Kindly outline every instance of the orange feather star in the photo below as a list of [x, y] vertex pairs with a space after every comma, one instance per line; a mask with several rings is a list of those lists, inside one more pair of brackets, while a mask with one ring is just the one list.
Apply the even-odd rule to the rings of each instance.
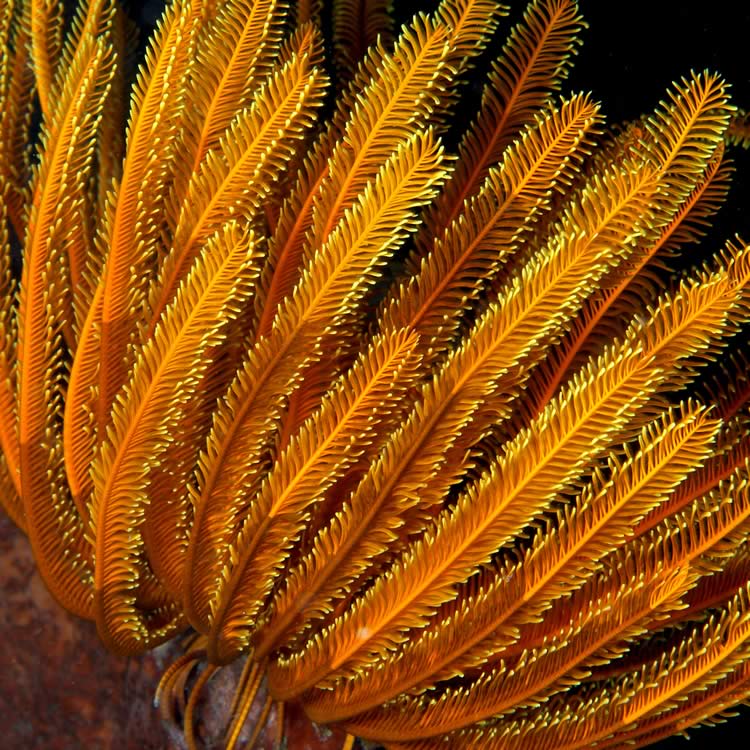
[[[163, 677], [158, 697], [166, 716], [181, 713], [190, 748], [199, 696], [222, 665], [245, 660], [223, 743], [233, 749], [258, 693], [265, 693], [251, 746], [274, 710], [282, 741], [284, 704], [298, 703], [312, 720], [394, 748], [558, 749], [639, 747], [712, 718], [750, 697], [750, 449], [746, 363], [723, 356], [750, 325], [750, 248], [737, 240], [693, 271], [668, 276], [670, 258], [698, 239], [725, 196], [731, 172], [726, 149], [746, 140], [747, 116], [737, 112], [720, 77], [703, 72], [676, 83], [654, 113], [618, 129], [606, 129], [599, 105], [584, 93], [558, 98], [584, 25], [574, 0], [534, 0], [491, 66], [478, 114], [451, 155], [443, 142], [463, 84], [507, 11], [493, 0], [444, 0], [397, 31], [390, 2], [334, 0], [330, 9], [317, 2], [171, 0], [149, 45], [125, 105], [134, 35], [117, 0], [81, 0], [70, 23], [62, 1], [10, 0], [0, 8], [0, 203], [1, 219], [0, 502], [29, 539], [43, 578], [61, 606], [96, 623], [100, 637], [115, 654], [139, 654], [191, 628], [187, 653]], [[330, 86], [320, 18], [330, 20], [336, 86]], [[30, 125], [37, 110], [42, 123], [37, 140]]]

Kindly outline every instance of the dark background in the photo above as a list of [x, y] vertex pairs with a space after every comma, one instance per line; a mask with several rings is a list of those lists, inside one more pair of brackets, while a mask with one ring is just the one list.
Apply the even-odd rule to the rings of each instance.
[[[603, 108], [612, 122], [633, 118], [654, 108], [672, 82], [689, 75], [690, 71], [708, 70], [721, 74], [730, 85], [734, 105], [750, 111], [750, 3], [730, 0], [697, 1], [662, 0], [619, 2], [596, 0], [580, 0], [581, 10], [589, 25], [571, 80], [574, 89], [591, 90], [603, 103]], [[735, 149], [731, 152], [737, 168], [734, 184], [727, 204], [717, 218], [713, 238], [717, 246], [735, 233], [750, 239], [750, 152]]]

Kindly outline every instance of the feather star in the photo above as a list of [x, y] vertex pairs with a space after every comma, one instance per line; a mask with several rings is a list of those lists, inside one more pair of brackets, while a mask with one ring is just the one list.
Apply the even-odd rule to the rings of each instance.
[[587, 94], [560, 95], [584, 26], [575, 0], [534, 0], [489, 67], [479, 111], [454, 150], [447, 134], [464, 83], [508, 11], [493, 0], [444, 0], [397, 30], [388, 0], [357, 1], [171, 0], [136, 71], [134, 26], [116, 0], [80, 0], [71, 18], [62, 0], [7, 0], [0, 5], [0, 302], [0, 502], [28, 538], [46, 586], [66, 610], [95, 622], [100, 638], [117, 655], [138, 655], [188, 630], [186, 653], [164, 675], [157, 698], [195, 748], [197, 700], [223, 665], [245, 660], [224, 742], [233, 749], [253, 704], [261, 703], [255, 739], [272, 712], [283, 736], [283, 706], [296, 703], [315, 722], [398, 749], [561, 750], [638, 747], [711, 718], [750, 697], [750, 384], [745, 356], [750, 315], [750, 246], [735, 238], [698, 268], [670, 274], [673, 258], [700, 238], [725, 196], [733, 168], [726, 151], [750, 140], [748, 118], [730, 102], [724, 80], [707, 71], [676, 82], [653, 113], [619, 127], [606, 127], [599, 105]]

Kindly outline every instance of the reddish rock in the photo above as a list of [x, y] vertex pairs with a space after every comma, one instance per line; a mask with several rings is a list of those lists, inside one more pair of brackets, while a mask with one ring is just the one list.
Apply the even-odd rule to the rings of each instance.
[[[0, 665], [0, 748], [32, 750], [183, 750], [181, 729], [164, 723], [152, 700], [162, 671], [181, 653], [178, 643], [170, 643], [142, 657], [125, 659], [110, 655], [97, 639], [95, 627], [68, 614], [52, 599], [36, 570], [27, 540], [0, 512]], [[208, 737], [206, 747], [221, 747], [220, 739], [240, 668], [238, 664], [217, 673], [209, 684], [201, 707], [198, 734]], [[345, 735], [312, 725], [299, 710], [287, 709], [287, 747], [291, 750], [339, 750]], [[273, 711], [261, 747], [270, 750], [273, 746], [275, 716]], [[246, 741], [251, 732], [251, 720], [240, 737]], [[259, 714], [260, 705], [254, 705], [250, 719]]]

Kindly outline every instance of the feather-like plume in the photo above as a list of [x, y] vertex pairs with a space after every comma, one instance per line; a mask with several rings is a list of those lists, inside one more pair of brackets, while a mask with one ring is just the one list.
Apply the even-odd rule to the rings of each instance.
[[101, 230], [107, 238], [108, 254], [81, 332], [81, 340], [71, 369], [65, 408], [64, 432], [66, 474], [74, 497], [86, 503], [91, 491], [90, 465], [106, 424], [108, 412], [115, 395], [126, 379], [129, 346], [137, 336], [134, 325], [143, 314], [148, 275], [161, 233], [160, 222], [165, 200], [164, 194], [172, 157], [171, 149], [175, 137], [184, 89], [183, 78], [191, 64], [191, 39], [197, 31], [197, 18], [188, 1], [175, 3], [169, 10], [147, 55], [147, 70], [138, 77], [131, 99], [131, 118], [127, 134], [126, 158], [122, 178], [115, 193], [110, 194], [108, 209]]
[[[189, 407], [192, 393], [200, 382], [199, 371], [205, 364], [201, 355], [219, 339], [230, 318], [251, 293], [254, 264], [257, 260], [252, 236], [248, 238], [235, 224], [229, 224], [208, 243], [181, 287], [174, 302], [167, 310], [153, 337], [137, 353], [132, 375], [115, 401], [111, 425], [99, 457], [92, 467], [94, 482], [91, 515], [96, 521], [97, 558], [94, 598], [99, 632], [103, 640], [119, 652], [133, 653], [173, 632], [180, 622], [179, 608], [173, 603], [169, 613], [158, 613], [167, 622], [156, 625], [138, 611], [133, 592], [143, 565], [139, 552], [138, 530], [148, 498], [149, 473], [171, 440], [181, 412]], [[120, 546], [123, 555], [104, 554], [105, 545], [109, 550]]]
[[[69, 259], [76, 251], [69, 248], [78, 238], [70, 230], [73, 215], [81, 209], [81, 194], [87, 187], [78, 178], [87, 172], [94, 155], [94, 141], [111, 71], [106, 39], [87, 38], [87, 47], [68, 77], [44, 144], [44, 156], [34, 176], [33, 199], [24, 246], [25, 263], [20, 285], [18, 313], [17, 378], [19, 463], [20, 484], [29, 536], [48, 587], [66, 607], [80, 615], [91, 617], [91, 551], [83, 536], [85, 526], [72, 501], [65, 478], [61, 439], [66, 363], [63, 329], [73, 316]], [[63, 556], [62, 549], [68, 545], [69, 553]]]

